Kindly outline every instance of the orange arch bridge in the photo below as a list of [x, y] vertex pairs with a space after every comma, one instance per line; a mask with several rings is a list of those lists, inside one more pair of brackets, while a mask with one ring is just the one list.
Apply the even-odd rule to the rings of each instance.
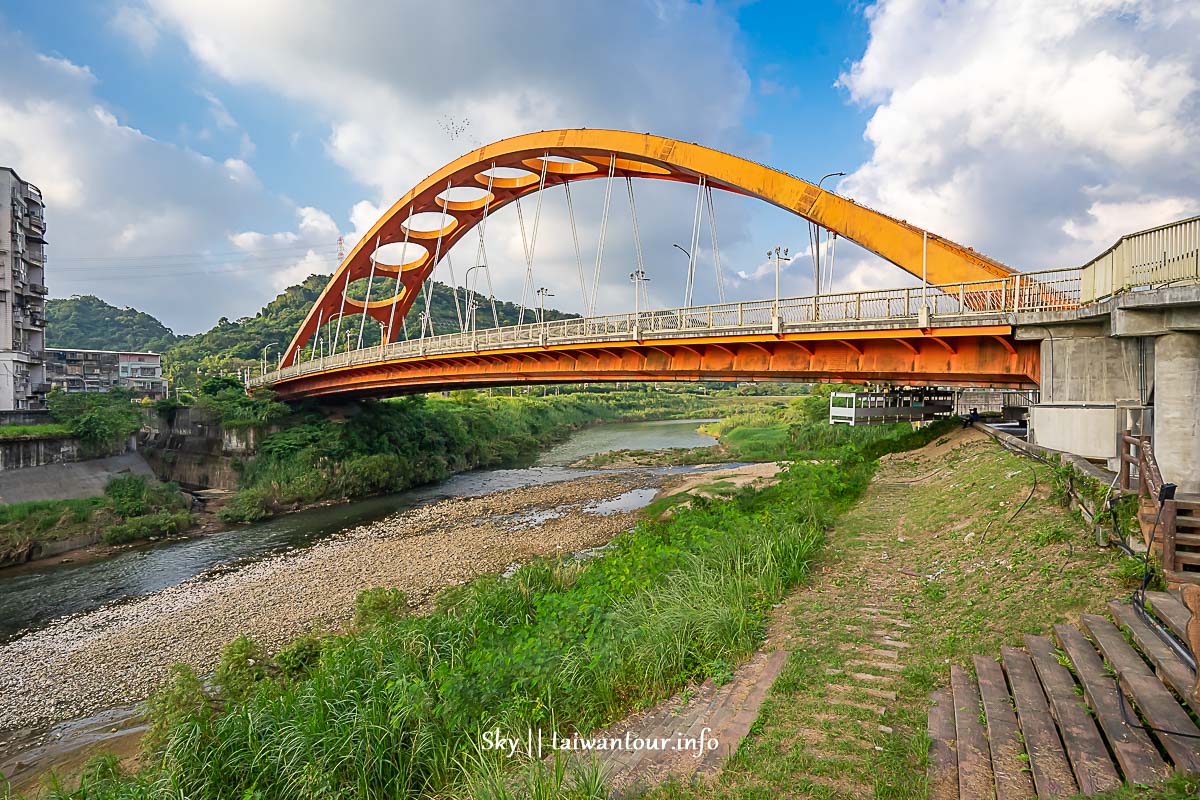
[[[1047, 291], [1010, 268], [965, 247], [763, 165], [713, 149], [648, 134], [586, 129], [529, 133], [484, 146], [442, 167], [400, 198], [363, 237], [338, 268], [282, 355], [283, 369], [258, 382], [270, 384], [285, 397], [349, 392], [382, 394], [427, 391], [447, 386], [480, 386], [590, 380], [741, 380], [757, 378], [1033, 386], [1037, 377], [1037, 352], [1031, 345], [1012, 340], [1011, 315], [1021, 304], [1071, 303], [1069, 296]], [[773, 307], [759, 321], [695, 331], [695, 308], [653, 313], [677, 316], [674, 336], [665, 328], [651, 342], [644, 319], [631, 321], [621, 334], [603, 330], [559, 340], [547, 329], [536, 339], [520, 343], [492, 330], [434, 337], [421, 343], [397, 342], [306, 362], [306, 348], [319, 328], [336, 316], [365, 313], [386, 326], [391, 341], [439, 258], [489, 215], [522, 197], [566, 182], [611, 177], [698, 183], [770, 202], [850, 240], [942, 290], [929, 298], [940, 321], [938, 302], [953, 306], [945, 324], [917, 314], [916, 303], [906, 296], [903, 313], [889, 312], [882, 321], [843, 301], [841, 311], [825, 308], [832, 298], [792, 300], [792, 317]], [[399, 279], [395, 295], [365, 302], [344, 296], [351, 282], [374, 275]], [[379, 246], [403, 242], [406, 263], [390, 265], [372, 257]], [[443, 222], [434, 231], [406, 225], [413, 214], [437, 212]], [[475, 189], [469, 200], [450, 190]], [[458, 351], [440, 351], [451, 339]]]

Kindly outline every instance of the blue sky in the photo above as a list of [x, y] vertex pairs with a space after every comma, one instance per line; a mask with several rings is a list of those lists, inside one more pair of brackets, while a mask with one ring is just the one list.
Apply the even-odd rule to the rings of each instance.
[[[605, 6], [543, 2], [419, 4], [312, 0], [301, 13], [287, 1], [118, 0], [29, 3], [0, 1], [0, 42], [15, 66], [0, 72], [0, 161], [41, 186], [48, 199], [51, 247], [48, 282], [55, 297], [86, 292], [149, 311], [183, 333], [206, 329], [220, 317], [246, 315], [311, 271], [331, 271], [337, 235], [351, 241], [411, 184], [475, 144], [528, 130], [580, 126], [646, 130], [731, 150], [812, 180], [829, 171], [846, 171], [838, 191], [1027, 269], [1074, 265], [1124, 231], [1200, 211], [1196, 146], [1199, 10], [1158, 0], [843, 3], [791, 2], [695, 3], [678, 0], [622, 0]], [[761, 254], [774, 243], [808, 251], [803, 221], [738, 197], [717, 201], [724, 270], [737, 298], [765, 297], [773, 290]], [[639, 200], [654, 303], [676, 305], [682, 279], [669, 245], [690, 235], [692, 193], [648, 186]], [[552, 208], [538, 268], [568, 309], [574, 264], [560, 209]], [[835, 287], [903, 286], [907, 276], [860, 250], [840, 245]], [[520, 246], [512, 220], [497, 220], [494, 270], [502, 296], [520, 293]], [[629, 298], [621, 270], [633, 257], [624, 232], [605, 247], [614, 275], [604, 279], [601, 308], [619, 311]], [[811, 291], [810, 268], [801, 257], [788, 268], [785, 293]], [[592, 221], [581, 224], [585, 250], [597, 235]], [[697, 289], [698, 300], [715, 299], [712, 279]], [[599, 205], [581, 189], [584, 213]]]

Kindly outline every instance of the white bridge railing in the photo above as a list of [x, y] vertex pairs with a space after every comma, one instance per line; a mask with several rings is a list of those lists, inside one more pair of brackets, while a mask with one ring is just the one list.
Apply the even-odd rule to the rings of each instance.
[[436, 355], [592, 342], [666, 339], [731, 334], [791, 332], [839, 323], [894, 321], [916, 325], [922, 316], [921, 307], [928, 306], [929, 324], [1024, 312], [1075, 308], [1079, 303], [1079, 269], [1017, 274], [979, 282], [820, 295], [628, 313], [585, 318], [574, 318], [432, 336], [323, 356], [313, 354], [308, 347], [294, 363], [251, 380], [251, 386], [267, 385], [294, 377], [340, 367]]
[[1176, 282], [1200, 280], [1200, 216], [1198, 216], [1121, 237], [1114, 245], [1081, 268], [1081, 301], [1086, 303], [1137, 287], [1168, 284]]

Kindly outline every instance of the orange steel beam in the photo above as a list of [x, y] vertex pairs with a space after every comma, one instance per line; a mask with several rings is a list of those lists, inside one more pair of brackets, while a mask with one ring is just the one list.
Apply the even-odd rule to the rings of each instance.
[[[483, 146], [447, 164], [414, 187], [385, 212], [342, 262], [285, 351], [283, 364], [292, 364], [320, 325], [341, 309], [344, 289], [351, 281], [369, 277], [375, 246], [405, 242], [405, 222], [412, 213], [445, 212], [445, 223], [436, 230], [410, 228], [405, 265], [375, 263], [375, 275], [399, 279], [399, 294], [366, 302], [345, 299], [346, 316], [365, 313], [382, 323], [393, 322], [392, 338], [423, 284], [433, 272], [435, 251], [444, 254], [482, 220], [486, 204], [489, 215], [519, 198], [538, 191], [543, 163], [546, 167], [546, 189], [570, 181], [605, 178], [612, 163], [615, 178], [631, 177], [696, 184], [703, 178], [713, 187], [763, 200], [823, 226], [919, 277], [924, 273], [931, 285], [988, 280], [1015, 274], [1012, 269], [969, 248], [843, 198], [784, 172], [723, 152], [654, 135], [613, 130], [573, 129], [525, 134]], [[491, 197], [466, 200], [442, 197], [448, 188], [469, 187], [486, 193], [493, 166], [525, 170], [519, 177], [491, 177]], [[973, 290], [987, 294], [987, 285]], [[545, 158], [574, 159], [565, 162]]]
[[480, 351], [464, 361], [464, 354], [429, 355], [340, 367], [281, 380], [272, 387], [283, 400], [337, 394], [397, 395], [450, 389], [529, 384], [648, 380], [699, 381], [783, 380], [1036, 388], [1039, 374], [1039, 344], [1031, 341], [1013, 341], [1010, 326], [977, 326], [953, 328], [909, 329], [686, 338], [648, 342], [628, 341]]

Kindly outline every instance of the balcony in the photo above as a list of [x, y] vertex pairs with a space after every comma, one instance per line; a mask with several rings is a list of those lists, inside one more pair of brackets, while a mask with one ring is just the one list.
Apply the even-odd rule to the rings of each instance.
[[45, 285], [38, 283], [29, 283], [28, 288], [30, 292], [37, 295], [44, 296], [48, 294], [48, 290]]

